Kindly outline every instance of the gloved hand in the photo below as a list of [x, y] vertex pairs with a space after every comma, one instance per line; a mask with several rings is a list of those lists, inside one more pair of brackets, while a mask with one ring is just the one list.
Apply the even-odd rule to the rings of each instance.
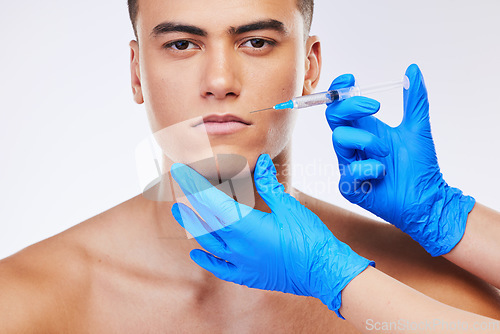
[[260, 156], [255, 167], [254, 178], [257, 191], [273, 212], [267, 213], [242, 205], [214, 187], [202, 176], [186, 165], [174, 164], [170, 172], [201, 217], [184, 204], [176, 203], [172, 208], [173, 216], [184, 228], [194, 236], [200, 245], [210, 253], [197, 249], [192, 250], [190, 254], [192, 260], [221, 279], [254, 288], [316, 297], [342, 318], [338, 310], [341, 305], [341, 291], [351, 280], [373, 263], [355, 253], [349, 246], [339, 241], [313, 212], [306, 208], [290, 195], [284, 192], [284, 187], [277, 181], [275, 165], [267, 154]]
[[[394, 128], [389, 126], [370, 115], [378, 111], [380, 106], [377, 101], [361, 97], [354, 97], [328, 106], [326, 116], [333, 133], [333, 144], [338, 158], [341, 175], [339, 189], [345, 198], [393, 224], [409, 235], [418, 242], [433, 256], [443, 255], [451, 251], [464, 235], [468, 214], [476, 203], [472, 197], [464, 196], [460, 190], [449, 186], [444, 180], [439, 167], [432, 138], [429, 117], [429, 106], [426, 89], [422, 75], [417, 65], [412, 65], [405, 71], [410, 83], [410, 88], [404, 91], [404, 117], [401, 124]], [[332, 89], [354, 85], [354, 76], [345, 74], [332, 83]]]

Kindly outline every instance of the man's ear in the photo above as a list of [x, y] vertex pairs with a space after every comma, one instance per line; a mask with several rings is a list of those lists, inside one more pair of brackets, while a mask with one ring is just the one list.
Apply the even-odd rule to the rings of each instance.
[[304, 85], [303, 91], [303, 95], [307, 95], [312, 94], [317, 86], [319, 81], [322, 63], [321, 49], [321, 45], [318, 36], [310, 36], [306, 43], [306, 57]]
[[141, 80], [139, 61], [139, 45], [137, 41], [133, 40], [129, 44], [131, 52], [130, 64], [131, 74], [131, 81], [133, 96], [136, 103], [140, 104], [144, 103], [144, 97], [143, 99]]

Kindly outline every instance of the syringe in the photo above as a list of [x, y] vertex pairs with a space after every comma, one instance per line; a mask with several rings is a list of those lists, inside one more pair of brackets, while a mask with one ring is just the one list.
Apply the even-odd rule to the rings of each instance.
[[335, 101], [341, 101], [354, 96], [367, 95], [403, 87], [405, 90], [409, 89], [410, 84], [407, 75], [401, 81], [389, 82], [369, 86], [362, 88], [358, 86], [354, 86], [308, 95], [297, 97], [283, 103], [278, 104], [273, 107], [250, 112], [251, 113], [274, 109], [274, 110], [295, 109], [300, 109], [323, 104], [331, 103]]

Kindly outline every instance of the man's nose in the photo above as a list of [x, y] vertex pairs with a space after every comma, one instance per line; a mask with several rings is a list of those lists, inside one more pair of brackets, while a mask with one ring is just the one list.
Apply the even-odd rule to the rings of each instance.
[[222, 50], [218, 49], [211, 52], [207, 52], [204, 63], [201, 86], [201, 95], [206, 98], [221, 100], [227, 98], [233, 98], [240, 95], [241, 87], [240, 77], [241, 75], [241, 68], [239, 70], [237, 56], [233, 50]]

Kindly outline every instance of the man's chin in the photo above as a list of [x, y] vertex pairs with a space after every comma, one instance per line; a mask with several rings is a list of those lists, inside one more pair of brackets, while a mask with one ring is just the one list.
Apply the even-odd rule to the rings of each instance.
[[222, 191], [235, 200], [250, 207], [254, 207], [255, 203], [255, 193], [252, 178], [252, 173], [246, 158], [237, 154], [218, 154], [212, 158], [201, 160], [187, 165], [207, 179], [212, 185]]

